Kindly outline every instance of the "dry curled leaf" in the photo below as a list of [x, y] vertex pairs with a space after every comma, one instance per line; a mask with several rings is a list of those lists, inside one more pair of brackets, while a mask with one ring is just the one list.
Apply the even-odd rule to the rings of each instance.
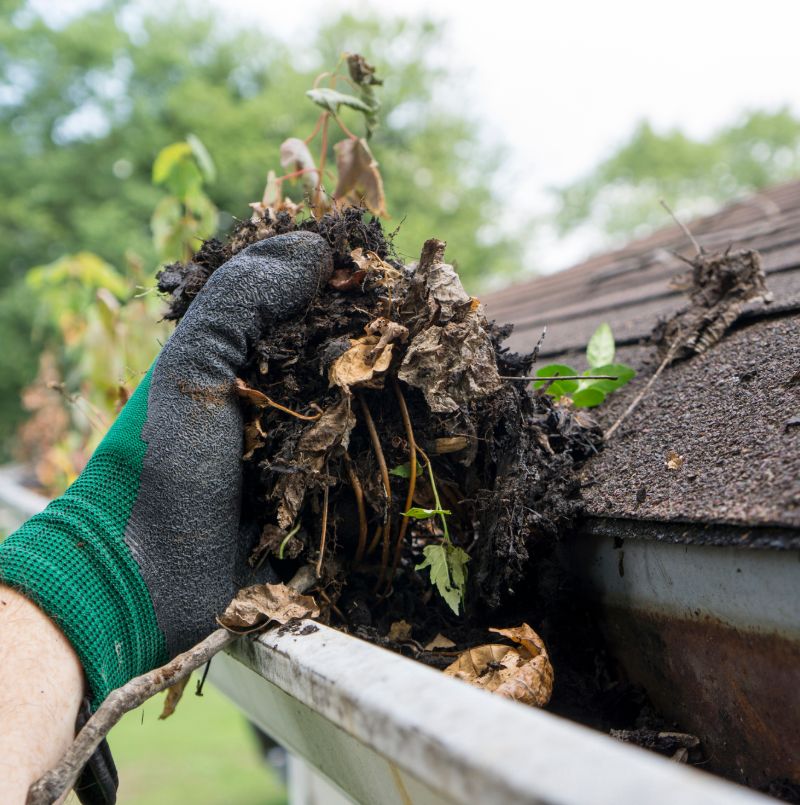
[[350, 348], [335, 360], [329, 368], [329, 378], [331, 386], [338, 386], [345, 390], [356, 387], [371, 388], [383, 388], [383, 376], [391, 364], [393, 344], [385, 344], [378, 352], [379, 336], [367, 335], [357, 339], [350, 339]]
[[526, 623], [518, 627], [507, 629], [489, 629], [518, 643], [520, 647], [511, 647], [499, 644], [486, 644], [465, 651], [443, 672], [447, 675], [468, 682], [484, 689], [531, 706], [542, 707], [548, 703], [552, 694], [554, 673], [545, 645], [536, 632]]
[[191, 673], [189, 675], [167, 689], [166, 695], [161, 713], [158, 720], [164, 720], [173, 715], [177, 706], [183, 695], [185, 689], [191, 677]]
[[316, 188], [319, 182], [319, 175], [313, 158], [305, 142], [298, 138], [289, 138], [280, 145], [280, 159], [282, 167], [289, 169], [293, 172], [300, 171], [306, 171], [302, 175], [304, 185], [309, 190]]
[[255, 585], [242, 589], [230, 603], [223, 614], [217, 619], [220, 625], [229, 630], [239, 632], [253, 631], [273, 622], [284, 624], [291, 620], [319, 616], [319, 610], [313, 597], [302, 595], [284, 584]]
[[358, 206], [364, 206], [375, 215], [387, 215], [382, 179], [378, 169], [378, 165], [364, 139], [356, 138], [349, 138], [334, 145], [338, 175], [337, 186], [333, 194], [336, 201]]
[[244, 461], [250, 460], [253, 456], [255, 451], [265, 445], [266, 441], [266, 433], [261, 424], [260, 417], [257, 417], [246, 424], [244, 428], [244, 453], [242, 457]]

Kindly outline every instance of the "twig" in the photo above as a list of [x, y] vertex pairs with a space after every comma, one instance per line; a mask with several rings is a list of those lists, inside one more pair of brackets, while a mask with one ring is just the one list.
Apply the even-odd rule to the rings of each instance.
[[664, 369], [669, 365], [675, 356], [680, 342], [676, 340], [658, 367], [653, 375], [627, 408], [611, 426], [604, 435], [604, 439], [608, 441], [618, 429], [622, 423], [635, 409], [651, 388]]
[[[362, 394], [358, 393], [358, 398], [380, 469], [387, 500], [386, 512], [383, 531], [383, 545], [381, 561], [381, 578], [384, 573], [388, 563], [391, 528], [391, 508], [392, 496], [388, 468], [372, 416]], [[375, 544], [375, 540], [370, 547], [370, 552]]]
[[[417, 472], [417, 449], [412, 425], [407, 405], [396, 377], [393, 383], [406, 433], [409, 446], [409, 486], [404, 510], [407, 511], [412, 507], [416, 484]], [[401, 522], [395, 548], [391, 571], [387, 580], [387, 593], [399, 563], [405, 536], [410, 518], [404, 517]]]
[[698, 256], [702, 254], [702, 249], [693, 235], [686, 225], [680, 220], [669, 206], [664, 199], [660, 199], [660, 204], [667, 212], [681, 229], [693, 245]]
[[96, 749], [114, 725], [129, 711], [134, 709], [154, 695], [182, 680], [234, 641], [239, 636], [221, 627], [189, 650], [177, 656], [167, 664], [135, 678], [116, 690], [112, 691], [85, 725], [55, 768], [47, 772], [32, 785], [28, 792], [27, 805], [51, 805], [74, 786], [82, 770]]
[[359, 521], [359, 531], [358, 542], [354, 561], [356, 565], [360, 564], [363, 558], [366, 547], [367, 531], [367, 522], [364, 501], [363, 489], [348, 452], [344, 452], [344, 462], [350, 483], [355, 495]]
[[323, 506], [321, 532], [319, 557], [316, 566], [316, 575], [321, 578], [322, 565], [326, 546], [327, 528], [329, 505], [329, 485], [327, 479], [327, 470], [323, 496]]
[[550, 381], [571, 380], [575, 381], [582, 380], [618, 380], [618, 376], [602, 375], [554, 375], [549, 377], [535, 376], [500, 376], [500, 380], [519, 381]]

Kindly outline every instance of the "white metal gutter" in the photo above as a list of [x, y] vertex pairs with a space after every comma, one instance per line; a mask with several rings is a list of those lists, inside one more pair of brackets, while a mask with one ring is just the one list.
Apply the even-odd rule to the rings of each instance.
[[[319, 792], [329, 780], [347, 800], [365, 805], [508, 805], [542, 803], [573, 805], [756, 805], [773, 801], [752, 791], [608, 737], [544, 711], [522, 706], [448, 677], [421, 664], [322, 625], [305, 622], [297, 629], [238, 640], [228, 654], [214, 658], [209, 677], [251, 720], [319, 774], [303, 774], [296, 764], [290, 771], [291, 801], [334, 805], [333, 795]], [[47, 499], [23, 488], [16, 468], [0, 467], [0, 510], [15, 526], [46, 506]]]
[[228, 656], [214, 658], [210, 678], [252, 721], [335, 784], [351, 801], [368, 805], [402, 805], [556, 803], [567, 805], [675, 805], [741, 805], [771, 801], [749, 790], [612, 739], [554, 715], [518, 704], [447, 677], [429, 667], [316, 623], [314, 632], [302, 635], [303, 628], [238, 640]]

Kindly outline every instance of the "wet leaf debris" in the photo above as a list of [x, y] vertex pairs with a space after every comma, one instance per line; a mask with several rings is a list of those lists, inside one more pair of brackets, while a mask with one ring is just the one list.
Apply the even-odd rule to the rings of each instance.
[[310, 592], [321, 605], [322, 619], [365, 636], [386, 634], [391, 623], [405, 618], [427, 642], [441, 632], [470, 630], [472, 624], [498, 625], [493, 615], [519, 592], [536, 589], [536, 556], [551, 547], [577, 514], [579, 500], [576, 468], [599, 447], [601, 437], [592, 420], [523, 383], [502, 379], [529, 376], [536, 356], [511, 353], [502, 344], [512, 330], [488, 321], [480, 301], [465, 292], [440, 240], [427, 240], [417, 263], [406, 266], [396, 259], [378, 221], [355, 208], [300, 220], [294, 210], [267, 207], [236, 228], [226, 243], [207, 241], [188, 263], [168, 266], [159, 275], [159, 288], [170, 296], [167, 318], [179, 319], [215, 269], [249, 243], [296, 229], [315, 231], [328, 241], [335, 257], [331, 283], [303, 315], [265, 331], [236, 387], [244, 415], [244, 517], [257, 523], [261, 535], [250, 556], [253, 566], [269, 561], [282, 579], [289, 580], [304, 564], [314, 568], [318, 580]]

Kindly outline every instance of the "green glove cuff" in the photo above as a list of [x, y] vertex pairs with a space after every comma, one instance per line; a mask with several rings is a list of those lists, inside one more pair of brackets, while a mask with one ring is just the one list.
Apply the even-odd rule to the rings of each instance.
[[111, 691], [137, 676], [168, 661], [166, 642], [157, 622], [151, 598], [138, 567], [124, 541], [125, 530], [138, 493], [143, 459], [147, 446], [140, 436], [146, 417], [151, 368], [76, 481], [62, 494], [0, 545], [0, 581], [15, 588], [36, 602], [59, 626], [74, 647], [82, 663], [90, 690], [94, 710]]

